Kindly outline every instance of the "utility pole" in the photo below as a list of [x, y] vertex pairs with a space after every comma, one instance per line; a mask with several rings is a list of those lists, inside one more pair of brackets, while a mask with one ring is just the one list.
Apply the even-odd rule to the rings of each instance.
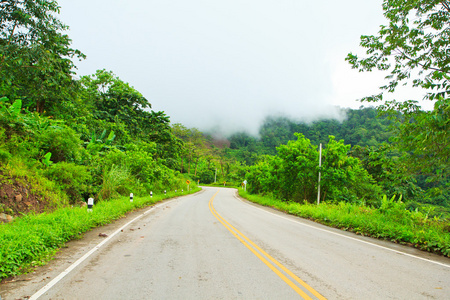
[[321, 173], [321, 164], [322, 148], [322, 143], [320, 143], [319, 150], [319, 167], [318, 184], [318, 188], [317, 205], [321, 204], [320, 203], [320, 189]]

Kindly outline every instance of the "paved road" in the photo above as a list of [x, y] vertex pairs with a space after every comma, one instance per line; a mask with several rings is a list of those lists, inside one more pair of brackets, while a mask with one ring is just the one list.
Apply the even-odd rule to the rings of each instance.
[[[24, 282], [0, 287], [1, 299], [17, 299], [26, 295], [41, 299], [311, 299], [450, 299], [450, 259], [418, 251], [414, 249], [354, 235], [250, 204], [237, 198], [233, 189], [206, 188], [200, 193], [180, 198], [161, 204], [130, 224], [121, 231], [119, 227], [130, 220], [124, 220], [103, 229], [110, 237], [106, 238], [97, 237], [71, 253], [73, 257], [65, 257], [54, 263], [43, 273], [38, 273]], [[106, 242], [98, 250], [74, 267], [72, 271], [59, 276], [60, 271], [71, 265], [101, 239]], [[49, 289], [39, 291], [46, 283], [55, 278]]]

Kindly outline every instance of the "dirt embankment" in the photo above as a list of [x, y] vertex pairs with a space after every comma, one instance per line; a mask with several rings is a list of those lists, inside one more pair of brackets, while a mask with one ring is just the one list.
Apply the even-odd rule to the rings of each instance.
[[13, 216], [17, 216], [23, 213], [28, 213], [33, 211], [37, 213], [41, 213], [50, 208], [49, 207], [48, 202], [43, 195], [35, 191], [31, 183], [25, 178], [10, 177], [0, 171], [0, 213], [2, 213]]

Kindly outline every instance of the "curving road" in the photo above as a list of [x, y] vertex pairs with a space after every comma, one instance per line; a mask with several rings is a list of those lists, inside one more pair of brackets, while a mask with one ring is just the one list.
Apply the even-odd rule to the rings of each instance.
[[[51, 264], [35, 274], [26, 275], [24, 281], [0, 286], [1, 299], [19, 299], [26, 296], [32, 299], [450, 299], [450, 259], [394, 244], [363, 237], [333, 229], [251, 204], [236, 197], [236, 190], [219, 188], [205, 188], [201, 193], [165, 202], [146, 211], [145, 215], [136, 213], [128, 218], [93, 232], [89, 240], [75, 242]], [[99, 230], [107, 234], [107, 238], [97, 236]]]

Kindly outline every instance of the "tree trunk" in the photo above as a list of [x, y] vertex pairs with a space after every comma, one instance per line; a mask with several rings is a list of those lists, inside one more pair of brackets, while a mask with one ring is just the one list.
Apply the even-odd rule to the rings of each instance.
[[44, 108], [45, 100], [37, 100], [36, 105], [36, 111], [40, 114], [42, 114], [44, 112]]
[[192, 158], [192, 151], [191, 149], [190, 154], [188, 160], [188, 174], [190, 174], [190, 170]]
[[223, 162], [221, 161], [220, 163], [222, 175], [223, 177], [225, 175], [223, 166]]
[[194, 176], [196, 176], [197, 171], [197, 167], [199, 159], [199, 158], [198, 156], [195, 163], [195, 167]]

